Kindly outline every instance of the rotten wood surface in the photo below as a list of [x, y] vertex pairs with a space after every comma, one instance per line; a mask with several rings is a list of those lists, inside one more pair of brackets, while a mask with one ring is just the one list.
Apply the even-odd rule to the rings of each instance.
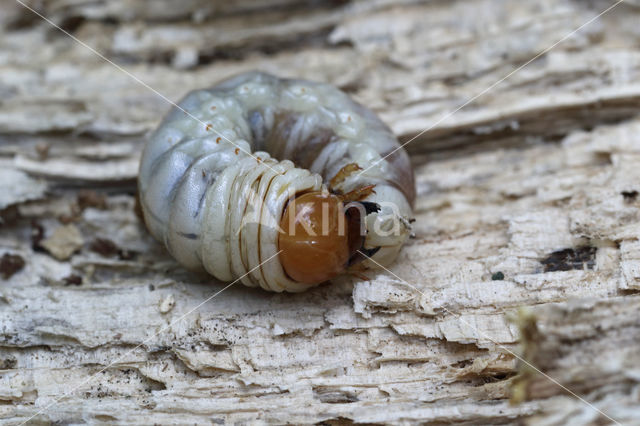
[[[120, 67], [104, 60], [13, 0], [0, 0], [0, 278], [0, 415], [3, 423], [39, 422], [196, 423], [424, 423], [579, 424], [638, 423], [640, 419], [640, 242], [640, 51], [640, 2], [627, 0], [569, 37], [565, 37], [615, 3], [607, 0], [330, 1], [260, 0], [229, 2], [194, 1], [28, 1], [28, 5]], [[302, 294], [272, 294], [236, 285], [213, 297], [225, 285], [184, 271], [151, 239], [135, 212], [135, 176], [144, 137], [171, 107], [160, 95], [176, 102], [187, 92], [249, 69], [331, 82], [380, 114], [407, 144], [417, 173], [416, 233], [390, 271], [370, 271], [368, 280], [348, 277]]]

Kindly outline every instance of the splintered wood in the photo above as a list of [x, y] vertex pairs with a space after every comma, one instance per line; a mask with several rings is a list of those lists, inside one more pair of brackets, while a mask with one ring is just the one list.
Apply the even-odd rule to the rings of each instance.
[[464, 423], [599, 424], [640, 422], [640, 242], [640, 28], [640, 2], [627, 0], [571, 36], [566, 36], [614, 3], [607, 0], [492, 1], [342, 1], [305, 3], [291, 0], [220, 2], [193, 0], [178, 2], [125, 0], [81, 2], [54, 0], [29, 3], [44, 15], [172, 101], [233, 74], [253, 69], [333, 83], [380, 114], [407, 145], [417, 172], [416, 233], [391, 271], [369, 271], [366, 278], [350, 276], [302, 294], [271, 294], [237, 285], [212, 298], [225, 285], [183, 270], [149, 235], [136, 212], [135, 179], [144, 137], [171, 107], [161, 97], [12, 0], [3, 0], [0, 18], [0, 227], [0, 417], [10, 425], [24, 422], [211, 423]]

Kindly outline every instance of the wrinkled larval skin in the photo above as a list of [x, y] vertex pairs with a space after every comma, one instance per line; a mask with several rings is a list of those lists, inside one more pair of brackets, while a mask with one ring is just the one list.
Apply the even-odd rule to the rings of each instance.
[[415, 196], [414, 178], [408, 156], [388, 127], [370, 111], [331, 85], [295, 79], [282, 79], [265, 73], [248, 72], [224, 81], [211, 88], [191, 92], [165, 118], [146, 144], [140, 164], [139, 182], [140, 198], [146, 224], [153, 236], [164, 244], [172, 255], [187, 268], [206, 271], [222, 281], [241, 280], [246, 286], [258, 286], [271, 291], [302, 291], [343, 273], [356, 266], [387, 265], [394, 260], [410, 233], [409, 221]]

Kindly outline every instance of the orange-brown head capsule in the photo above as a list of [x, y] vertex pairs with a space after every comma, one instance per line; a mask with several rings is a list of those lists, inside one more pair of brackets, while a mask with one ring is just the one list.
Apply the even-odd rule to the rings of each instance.
[[361, 247], [363, 239], [360, 235], [360, 216], [356, 214], [349, 214], [345, 210], [341, 198], [332, 194], [320, 192], [310, 192], [298, 196], [287, 205], [280, 223], [281, 230], [278, 241], [280, 252], [280, 261], [287, 275], [295, 281], [311, 285], [318, 284], [345, 272], [354, 253]]

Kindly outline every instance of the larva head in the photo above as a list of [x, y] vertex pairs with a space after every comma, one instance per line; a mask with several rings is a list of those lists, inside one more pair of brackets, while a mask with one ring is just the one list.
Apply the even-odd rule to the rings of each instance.
[[364, 240], [360, 230], [360, 215], [357, 209], [345, 209], [341, 198], [335, 195], [318, 191], [299, 195], [287, 205], [280, 223], [281, 230], [278, 241], [280, 252], [280, 261], [287, 275], [295, 281], [311, 285], [319, 284], [345, 272], [350, 262], [362, 245]]

